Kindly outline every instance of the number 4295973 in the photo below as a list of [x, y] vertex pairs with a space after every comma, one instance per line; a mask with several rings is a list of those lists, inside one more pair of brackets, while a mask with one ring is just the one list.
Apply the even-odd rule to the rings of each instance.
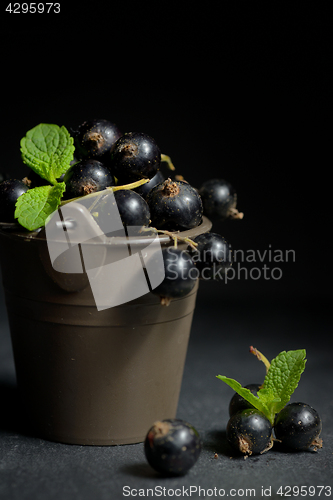
[[44, 13], [60, 13], [60, 3], [42, 2], [36, 3], [9, 3], [5, 10], [10, 13], [17, 14], [21, 13], [24, 14], [28, 13], [32, 14], [37, 13], [41, 14]]

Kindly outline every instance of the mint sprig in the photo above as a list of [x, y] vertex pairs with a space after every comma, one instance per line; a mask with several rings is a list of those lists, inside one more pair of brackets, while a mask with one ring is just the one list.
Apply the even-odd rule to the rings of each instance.
[[61, 175], [67, 171], [73, 158], [74, 150], [73, 139], [67, 130], [64, 126], [60, 127], [58, 125], [41, 123], [27, 132], [26, 136], [21, 139], [21, 153], [23, 162], [27, 165], [43, 179], [47, 185], [30, 189], [19, 197], [16, 203], [15, 217], [21, 225], [30, 231], [34, 230], [45, 225], [47, 217], [57, 209], [61, 202], [61, 199], [66, 187], [64, 182], [57, 182]]
[[64, 126], [60, 127], [58, 125], [41, 123], [32, 129], [28, 131], [25, 137], [20, 140], [22, 161], [44, 179], [54, 185], [57, 183], [57, 179], [67, 170], [73, 158], [74, 150], [73, 139], [67, 130]]
[[273, 426], [275, 416], [289, 401], [291, 396], [297, 387], [301, 376], [305, 368], [305, 359], [306, 353], [305, 349], [291, 351], [283, 351], [275, 358], [271, 362], [262, 385], [256, 396], [249, 390], [241, 386], [241, 384], [235, 380], [221, 375], [216, 376], [227, 384], [236, 392], [268, 417]]

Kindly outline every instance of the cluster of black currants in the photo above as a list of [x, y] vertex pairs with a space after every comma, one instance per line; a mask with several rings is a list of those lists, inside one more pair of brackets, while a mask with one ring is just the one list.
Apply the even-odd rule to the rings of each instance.
[[[319, 437], [322, 429], [322, 424], [321, 419], [317, 411], [307, 404], [299, 402], [289, 403], [276, 415], [273, 426], [265, 415], [254, 407], [236, 392], [229, 403], [229, 413], [230, 417], [227, 425], [226, 436], [229, 443], [234, 450], [245, 455], [261, 454], [272, 448], [273, 444], [288, 452], [304, 451], [310, 449], [316, 450], [322, 447], [322, 439]], [[260, 388], [260, 384], [250, 384], [246, 386], [255, 396]]]
[[[237, 197], [235, 191], [229, 183], [220, 179], [212, 179], [203, 183], [200, 189], [196, 189], [183, 179], [164, 177], [161, 170], [161, 165], [164, 161], [173, 169], [170, 158], [162, 154], [155, 140], [145, 133], [137, 132], [121, 133], [117, 125], [103, 118], [85, 122], [71, 131], [75, 147], [75, 158], [68, 169], [59, 180], [65, 182], [66, 188], [62, 200], [67, 201], [96, 193], [111, 187], [116, 187], [113, 194], [124, 226], [132, 226], [149, 227], [160, 233], [170, 234], [176, 242], [181, 238], [179, 232], [193, 229], [201, 224], [203, 215], [211, 219], [242, 218], [243, 214], [236, 209]], [[163, 250], [165, 273], [165, 279], [154, 292], [162, 298], [163, 303], [168, 304], [171, 299], [186, 296], [194, 287], [198, 278], [205, 279], [223, 280], [226, 272], [232, 264], [232, 247], [221, 235], [214, 233], [205, 233], [190, 241], [186, 251], [175, 247]], [[14, 215], [16, 199], [31, 187], [35, 187], [47, 183], [31, 170], [24, 180], [6, 179], [0, 185], [0, 222], [15, 222]], [[102, 202], [98, 211], [91, 212], [97, 223], [105, 219]], [[139, 183], [143, 179], [147, 179], [146, 184]]]

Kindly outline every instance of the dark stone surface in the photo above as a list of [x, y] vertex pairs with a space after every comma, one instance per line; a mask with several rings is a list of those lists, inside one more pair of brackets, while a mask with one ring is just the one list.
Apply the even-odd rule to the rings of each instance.
[[[283, 298], [277, 303], [261, 298], [238, 302], [234, 299], [223, 297], [224, 289], [212, 296], [209, 291], [210, 283], [203, 283], [199, 292], [185, 369], [177, 416], [188, 421], [196, 427], [203, 439], [203, 448], [198, 461], [186, 476], [178, 478], [163, 478], [153, 471], [146, 461], [142, 444], [108, 447], [77, 446], [50, 442], [29, 434], [17, 395], [14, 367], [6, 315], [2, 299], [1, 305], [0, 354], [0, 398], [1, 404], [0, 427], [0, 498], [28, 499], [70, 499], [75, 498], [103, 500], [110, 498], [124, 498], [126, 493], [152, 495], [152, 488], [156, 499], [161, 494], [168, 498], [173, 494], [191, 495], [197, 498], [221, 493], [233, 495], [239, 489], [238, 498], [256, 492], [256, 498], [263, 497], [262, 487], [273, 498], [280, 498], [277, 493], [280, 486], [332, 486], [333, 469], [332, 452], [332, 419], [333, 403], [331, 385], [333, 372], [331, 358], [332, 342], [329, 338], [329, 315], [324, 305], [292, 300]], [[323, 421], [323, 448], [317, 452], [286, 453], [274, 448], [265, 454], [246, 458], [233, 456], [226, 441], [225, 430], [228, 417], [228, 404], [233, 391], [216, 377], [219, 373], [235, 378], [243, 384], [263, 380], [265, 370], [263, 365], [247, 352], [249, 345], [254, 345], [270, 359], [283, 350], [303, 348], [307, 350], [307, 365], [292, 400], [306, 402], [316, 408]]]

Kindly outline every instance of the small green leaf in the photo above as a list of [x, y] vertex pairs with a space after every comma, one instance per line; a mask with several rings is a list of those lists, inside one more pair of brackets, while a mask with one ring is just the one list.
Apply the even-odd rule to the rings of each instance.
[[243, 387], [240, 383], [235, 380], [221, 375], [219, 375], [216, 377], [223, 381], [227, 384], [236, 392], [250, 403], [256, 408], [260, 411], [266, 415], [270, 412], [265, 401], [257, 397], [248, 389]]
[[45, 222], [48, 216], [54, 212], [60, 204], [63, 193], [65, 190], [65, 183], [59, 183], [54, 186], [43, 186], [30, 189], [19, 197], [16, 203], [15, 217], [22, 226], [31, 231], [36, 229], [45, 225]]
[[44, 179], [55, 185], [58, 179], [68, 169], [73, 158], [74, 149], [73, 139], [65, 127], [52, 124], [44, 124], [42, 123], [31, 129], [21, 141], [21, 152], [23, 162], [27, 165]]
[[273, 425], [275, 416], [289, 401], [292, 394], [297, 387], [301, 376], [305, 368], [306, 359], [305, 361], [306, 351], [303, 349], [294, 351], [283, 351], [275, 358], [271, 362], [262, 387], [257, 393], [257, 397], [235, 380], [219, 375], [217, 377], [226, 383], [241, 396], [261, 412], [264, 413]]
[[266, 390], [270, 390], [276, 401], [271, 410], [277, 413], [289, 402], [291, 396], [297, 387], [301, 376], [305, 368], [306, 359], [305, 361], [306, 352], [304, 348], [300, 350], [288, 351], [289, 352], [284, 351], [271, 361], [271, 364], [264, 381], [263, 385]]

